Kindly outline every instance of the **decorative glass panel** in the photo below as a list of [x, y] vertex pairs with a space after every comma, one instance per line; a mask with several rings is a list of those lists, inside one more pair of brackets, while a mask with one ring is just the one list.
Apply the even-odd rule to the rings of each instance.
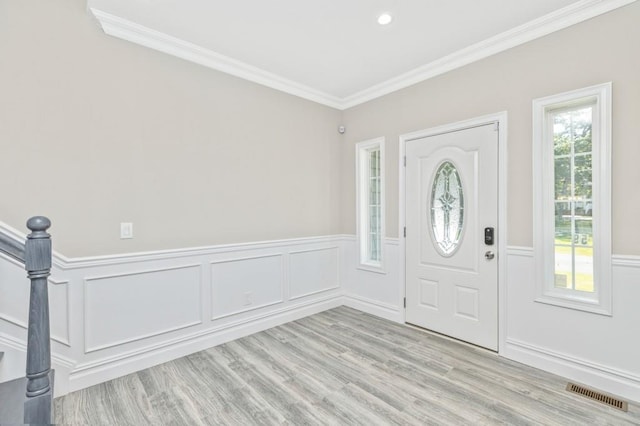
[[435, 174], [431, 194], [431, 202], [430, 206], [431, 224], [437, 250], [444, 256], [450, 255], [456, 250], [459, 245], [464, 223], [464, 197], [462, 183], [458, 172], [455, 166], [449, 161], [445, 161], [440, 165]]

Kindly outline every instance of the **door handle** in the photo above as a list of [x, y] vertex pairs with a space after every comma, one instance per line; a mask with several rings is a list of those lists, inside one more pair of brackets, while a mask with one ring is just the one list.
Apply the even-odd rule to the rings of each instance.
[[485, 255], [484, 255], [487, 260], [491, 260], [494, 259], [495, 255], [494, 252], [490, 251], [485, 252]]

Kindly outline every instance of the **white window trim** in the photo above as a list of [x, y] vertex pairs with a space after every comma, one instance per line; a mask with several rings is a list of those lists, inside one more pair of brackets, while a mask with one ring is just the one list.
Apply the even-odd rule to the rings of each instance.
[[[534, 184], [534, 250], [536, 273], [535, 279], [536, 289], [535, 301], [548, 304], [606, 315], [612, 315], [611, 228], [611, 103], [612, 83], [607, 83], [534, 100], [533, 105], [533, 162]], [[593, 223], [594, 273], [595, 293], [589, 294], [573, 290], [555, 288], [554, 283], [554, 225], [553, 215], [544, 213], [554, 211], [554, 152], [552, 144], [545, 143], [550, 127], [548, 122], [550, 111], [582, 104], [588, 101], [595, 101], [594, 120], [597, 137], [594, 137], [592, 152], [593, 176]]]
[[[356, 207], [357, 229], [357, 243], [358, 269], [379, 273], [386, 273], [385, 232], [386, 211], [385, 202], [385, 138], [381, 137], [361, 142], [356, 144]], [[361, 172], [369, 167], [366, 163], [368, 157], [366, 154], [375, 149], [380, 149], [380, 200], [381, 204], [380, 251], [380, 262], [368, 262], [364, 260], [366, 252], [366, 235], [368, 231], [368, 209], [364, 208], [368, 203], [367, 194], [368, 183], [364, 181], [368, 178]]]

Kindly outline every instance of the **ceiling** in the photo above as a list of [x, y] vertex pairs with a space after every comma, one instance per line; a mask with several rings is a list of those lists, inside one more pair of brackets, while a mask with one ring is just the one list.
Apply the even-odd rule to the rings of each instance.
[[[629, 3], [636, 0], [308, 0], [232, 0], [88, 0], [88, 6], [106, 33], [336, 108], [344, 109], [474, 61]], [[378, 25], [377, 18], [381, 12], [389, 12], [394, 20], [387, 26]]]

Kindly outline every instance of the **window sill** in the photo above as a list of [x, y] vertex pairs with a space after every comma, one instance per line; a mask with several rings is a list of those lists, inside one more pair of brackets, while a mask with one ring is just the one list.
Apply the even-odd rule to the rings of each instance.
[[378, 265], [380, 266], [375, 265], [365, 264], [359, 264], [356, 268], [356, 269], [379, 274], [383, 274], [386, 275], [387, 271], [385, 270], [384, 265]]
[[533, 300], [536, 302], [576, 310], [607, 316], [612, 316], [611, 308], [603, 305], [602, 303], [595, 300], [568, 295], [564, 293], [559, 293], [551, 291], [549, 293], [540, 295]]

